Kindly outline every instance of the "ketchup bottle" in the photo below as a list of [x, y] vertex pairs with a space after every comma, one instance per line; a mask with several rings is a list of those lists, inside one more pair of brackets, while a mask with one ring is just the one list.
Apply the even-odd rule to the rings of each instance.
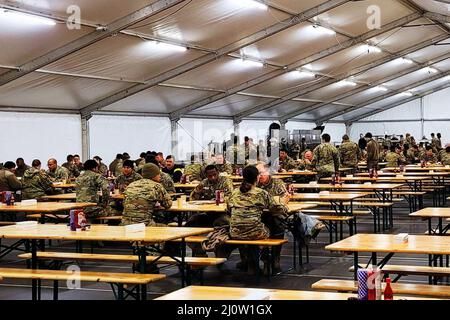
[[384, 300], [393, 300], [393, 291], [391, 285], [391, 280], [388, 276], [388, 278], [386, 278], [386, 286], [384, 292]]

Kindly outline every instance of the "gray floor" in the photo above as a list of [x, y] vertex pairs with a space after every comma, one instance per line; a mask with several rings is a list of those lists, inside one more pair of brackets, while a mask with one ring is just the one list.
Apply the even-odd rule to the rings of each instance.
[[[352, 279], [352, 274], [347, 270], [353, 264], [353, 256], [339, 253], [331, 253], [323, 249], [329, 240], [327, 231], [323, 231], [315, 241], [310, 244], [310, 263], [305, 265], [297, 271], [288, 271], [292, 266], [292, 241], [283, 247], [282, 256], [282, 267], [287, 272], [272, 278], [270, 283], [266, 278], [262, 278], [259, 287], [298, 290], [310, 290], [311, 284], [323, 278], [346, 279]], [[235, 265], [239, 258], [239, 254], [236, 249], [225, 265], [225, 270], [220, 271], [216, 268], [207, 268], [204, 275], [205, 285], [245, 287], [257, 287], [254, 278], [236, 269]], [[109, 285], [97, 283], [82, 283], [80, 289], [68, 290], [65, 283], [60, 283], [60, 300], [66, 300], [113, 300], [114, 296]], [[395, 225], [388, 233], [397, 233], [404, 232], [412, 234], [421, 234], [427, 230], [427, 226], [424, 221], [408, 218], [408, 204], [404, 201], [395, 205], [394, 212]], [[0, 300], [31, 300], [31, 281], [25, 280], [4, 280], [0, 285]], [[168, 275], [168, 279], [149, 285], [148, 298], [152, 299], [178, 289], [181, 283], [177, 267], [170, 267], [160, 271]], [[84, 263], [80, 266], [82, 270], [94, 270], [116, 272], [130, 272], [130, 266], [125, 264], [103, 263]], [[395, 255], [389, 263], [416, 265], [428, 265], [428, 257], [423, 255]], [[19, 267], [26, 268], [25, 263], [17, 258], [18, 251], [14, 251], [0, 261], [0, 267]], [[114, 253], [131, 253], [128, 249], [117, 244], [105, 244], [104, 247], [96, 249], [95, 252]], [[372, 220], [368, 217], [358, 219], [358, 232], [372, 233]], [[53, 244], [50, 250], [74, 250], [74, 243], [66, 242], [57, 245]], [[43, 282], [44, 289], [42, 299], [52, 299], [51, 282]], [[424, 283], [428, 283], [428, 279], [424, 277], [410, 277], [404, 277], [401, 281]], [[359, 262], [367, 262], [370, 256], [362, 254]], [[431, 199], [425, 199], [425, 206], [431, 206]]]

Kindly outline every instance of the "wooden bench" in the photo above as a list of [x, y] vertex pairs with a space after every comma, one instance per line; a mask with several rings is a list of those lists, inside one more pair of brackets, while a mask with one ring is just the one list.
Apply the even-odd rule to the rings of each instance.
[[[330, 244], [333, 243], [333, 232], [335, 232], [335, 240], [338, 241], [338, 233], [340, 236], [339, 240], [343, 240], [343, 223], [347, 223], [349, 227], [349, 236], [354, 235], [354, 226], [356, 223], [356, 217], [352, 216], [344, 216], [336, 215], [336, 212], [334, 210], [324, 209], [325, 210], [317, 209], [309, 209], [307, 210], [302, 210], [302, 213], [306, 214], [324, 223], [329, 231], [329, 238]], [[361, 211], [357, 213], [353, 212], [355, 216], [369, 214], [369, 211]], [[338, 228], [338, 223], [339, 225], [339, 231]]]
[[43, 217], [49, 219], [53, 219], [59, 221], [66, 221], [69, 219], [69, 215], [67, 214], [57, 214], [47, 213], [42, 215], [40, 214], [30, 214], [26, 216], [29, 219], [39, 220]]
[[[419, 296], [429, 297], [450, 298], [450, 286], [438, 285], [412, 284], [408, 283], [392, 283], [392, 288], [395, 294], [418, 295]], [[318, 290], [322, 290], [344, 292], [358, 292], [358, 281], [348, 280], [322, 279], [312, 285], [312, 289]], [[384, 291], [385, 284], [384, 282], [382, 285]]]
[[[75, 253], [61, 252], [37, 252], [37, 259], [40, 260], [65, 261], [98, 261], [107, 262], [138, 263], [139, 259], [137, 255], [100, 254]], [[197, 257], [185, 257], [185, 262], [187, 266], [188, 280], [190, 280], [191, 267], [200, 268], [211, 266], [217, 266], [225, 263], [227, 259], [223, 258]], [[168, 256], [156, 257], [158, 256], [147, 256], [146, 259], [147, 264], [168, 265], [174, 265], [179, 263], [172, 258]], [[28, 260], [31, 259], [31, 253], [18, 254], [19, 258]], [[203, 276], [202, 269], [200, 269], [201, 274], [200, 275], [201, 283], [203, 283]], [[181, 257], [175, 257], [180, 261], [181, 261]]]
[[[133, 295], [137, 298], [146, 299], [146, 285], [148, 284], [165, 278], [166, 276], [162, 274], [144, 274], [122, 273], [97, 272], [83, 271], [72, 273], [65, 270], [53, 270], [31, 269], [0, 268], [0, 277], [7, 279], [24, 279], [37, 280], [37, 297], [33, 293], [33, 298], [40, 299], [41, 284], [41, 280], [53, 280], [53, 299], [58, 301], [58, 281], [73, 281], [75, 280], [83, 282], [102, 282], [109, 283], [112, 287], [115, 294], [114, 285], [118, 288], [116, 298], [120, 300], [125, 299], [128, 295]], [[130, 290], [125, 289], [124, 286], [129, 284], [135, 285], [134, 289]], [[135, 289], [141, 292], [134, 293]], [[123, 296], [126, 291], [127, 296]]]
[[0, 227], [2, 226], [6, 226], [15, 225], [16, 223], [17, 222], [5, 221], [0, 221]]

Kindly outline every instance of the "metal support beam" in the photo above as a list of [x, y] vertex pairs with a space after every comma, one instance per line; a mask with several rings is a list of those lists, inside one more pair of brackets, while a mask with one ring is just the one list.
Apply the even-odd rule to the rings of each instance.
[[[421, 137], [425, 136], [424, 123], [424, 96], [421, 96], [420, 101], [420, 106], [421, 124]], [[448, 87], [447, 85], [446, 87]]]
[[65, 45], [49, 52], [37, 58], [27, 62], [20, 66], [18, 70], [12, 70], [5, 73], [0, 76], [0, 86], [4, 85], [55, 61], [106, 38], [149, 17], [162, 12], [186, 0], [158, 0], [128, 15], [117, 20], [106, 26], [106, 30], [96, 30]]
[[371, 87], [375, 87], [404, 76], [417, 71], [423, 68], [428, 66], [445, 60], [450, 58], [450, 53], [447, 53], [428, 62], [422, 64], [418, 64], [413, 67], [403, 71], [378, 80], [372, 83], [368, 86], [360, 86], [353, 90], [335, 96], [331, 98], [327, 101], [322, 103], [315, 104], [311, 106], [304, 108], [300, 109], [285, 116], [280, 119], [282, 120], [289, 119], [300, 115], [309, 112], [316, 110], [320, 108], [328, 105], [333, 102], [339, 101], [341, 100], [370, 89]]
[[[386, 25], [382, 28], [373, 30], [362, 35], [348, 40], [308, 57], [295, 62], [289, 65], [283, 70], [278, 70], [270, 72], [258, 77], [240, 84], [229, 89], [224, 93], [218, 94], [201, 100], [190, 105], [184, 107], [172, 113], [175, 116], [180, 116], [222, 99], [262, 83], [275, 78], [285, 73], [294, 71], [300, 67], [324, 58], [353, 46], [396, 28], [409, 23], [421, 17], [419, 13], [414, 13]], [[330, 81], [334, 81], [332, 78]]]
[[334, 78], [322, 78], [318, 81], [299, 90], [281, 97], [275, 101], [259, 105], [235, 115], [234, 118], [244, 118], [256, 113], [275, 107], [288, 101], [307, 94], [351, 77], [355, 77], [384, 64], [412, 53], [427, 47], [438, 43], [449, 38], [448, 34], [443, 34], [410, 47], [399, 52], [390, 54], [390, 55], [356, 68], [349, 72]]
[[[299, 14], [284, 20], [244, 38], [219, 49], [213, 54], [208, 54], [191, 61], [145, 81], [145, 84], [140, 84], [129, 87], [101, 100], [82, 108], [81, 112], [83, 117], [89, 117], [92, 112], [99, 110], [111, 104], [150, 88], [161, 83], [199, 67], [216, 60], [221, 57], [276, 34], [293, 26], [301, 23], [313, 17], [330, 10], [343, 4], [349, 2], [349, 0], [330, 0], [324, 3]], [[171, 118], [176, 119], [182, 115], [193, 110], [184, 109], [171, 113]], [[275, 70], [270, 73], [273, 77], [283, 73], [283, 70]]]
[[438, 21], [442, 23], [450, 23], [450, 16], [443, 15], [438, 13], [430, 12], [425, 12], [423, 15], [424, 17], [434, 21]]
[[[349, 123], [361, 122], [361, 120], [385, 111], [402, 105], [415, 100], [421, 99], [421, 119], [414, 120], [402, 120], [404, 121], [420, 121], [423, 123], [425, 120], [423, 114], [423, 98], [426, 96], [445, 89], [450, 87], [450, 82], [441, 86], [432, 89], [427, 91], [402, 100], [388, 105], [379, 109], [373, 110], [348, 120]], [[403, 121], [401, 120], [392, 120], [392, 122], [398, 122]], [[429, 121], [431, 120], [426, 120]], [[423, 129], [422, 130], [423, 133]]]
[[89, 123], [87, 119], [81, 118], [81, 122], [82, 146], [82, 161], [85, 161], [90, 158], [90, 140], [89, 127]]
[[336, 117], [365, 107], [375, 103], [386, 99], [394, 96], [401, 93], [431, 82], [448, 76], [450, 75], [450, 71], [445, 71], [447, 72], [437, 74], [435, 75], [401, 88], [393, 91], [387, 94], [371, 99], [367, 101], [363, 104], [356, 107], [349, 108], [326, 116], [317, 120], [319, 122], [325, 122]]

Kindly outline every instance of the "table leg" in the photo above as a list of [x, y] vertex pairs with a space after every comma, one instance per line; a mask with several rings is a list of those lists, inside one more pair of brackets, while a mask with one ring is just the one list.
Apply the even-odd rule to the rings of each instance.
[[354, 252], [354, 279], [356, 282], [357, 278], [357, 276], [358, 266], [359, 268], [358, 263], [358, 252]]
[[182, 287], [184, 287], [186, 286], [186, 282], [185, 265], [186, 247], [186, 243], [185, 238], [182, 238], [181, 243], [181, 261], [180, 268], [182, 283]]
[[[31, 240], [31, 252], [32, 256], [31, 261], [31, 265], [32, 269], [37, 269], [37, 247], [36, 240], [32, 239], [34, 240]], [[38, 298], [38, 280], [34, 279], [32, 281], [32, 300], [37, 300]]]

